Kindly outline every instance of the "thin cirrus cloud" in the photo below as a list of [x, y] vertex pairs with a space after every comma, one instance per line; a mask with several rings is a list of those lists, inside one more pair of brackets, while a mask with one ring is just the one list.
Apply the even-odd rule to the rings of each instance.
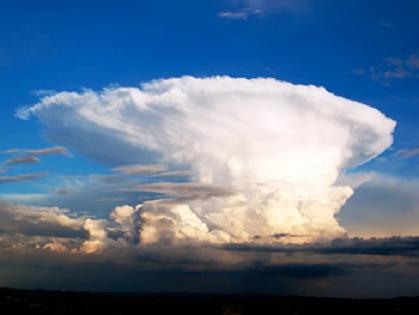
[[154, 183], [138, 185], [134, 187], [126, 189], [130, 191], [147, 192], [159, 193], [184, 199], [209, 199], [213, 197], [227, 196], [235, 194], [234, 190], [230, 187], [219, 186], [207, 184], [195, 183], [191, 183], [189, 182], [185, 183], [157, 182], [159, 183]]
[[[46, 135], [52, 140], [93, 158], [113, 164], [149, 164], [150, 159], [156, 163], [187, 168], [191, 170], [190, 182], [183, 184], [163, 183], [143, 185], [142, 189], [176, 197], [172, 200], [148, 201], [137, 206], [142, 220], [142, 239], [149, 243], [170, 241], [174, 243], [201, 241], [218, 243], [229, 242], [251, 242], [256, 239], [283, 242], [299, 243], [333, 239], [347, 233], [334, 217], [354, 192], [350, 186], [337, 184], [336, 179], [347, 169], [353, 169], [376, 157], [391, 145], [395, 122], [372, 107], [334, 95], [321, 87], [297, 85], [269, 78], [250, 79], [223, 77], [195, 78], [191, 76], [146, 82], [140, 87], [111, 87], [99, 92], [88, 90], [81, 92], [61, 92], [42, 97], [38, 103], [18, 111], [17, 116], [25, 120], [34, 115], [44, 124]], [[212, 194], [221, 186], [226, 191], [233, 190], [234, 194]], [[125, 168], [129, 174], [139, 165]], [[291, 237], [272, 238], [271, 235], [283, 235]], [[94, 223], [90, 228], [97, 229], [101, 225]], [[206, 198], [194, 198], [197, 192]], [[139, 189], [134, 185], [126, 189]]]
[[50, 155], [57, 154], [65, 155], [69, 156], [70, 154], [66, 148], [61, 146], [55, 146], [57, 147], [52, 147], [40, 149], [19, 149], [21, 148], [11, 149], [0, 152], [2, 154], [22, 154], [32, 156]]
[[419, 148], [412, 148], [414, 149], [409, 149], [401, 150], [397, 152], [397, 156], [404, 158], [411, 158], [416, 156], [419, 155]]
[[235, 20], [247, 20], [249, 17], [254, 16], [260, 15], [264, 12], [263, 11], [259, 9], [247, 8], [246, 8], [234, 11], [222, 11], [217, 15], [221, 18]]
[[413, 53], [409, 55], [407, 55], [386, 57], [376, 62], [372, 65], [366, 68], [358, 68], [353, 70], [353, 73], [356, 75], [366, 76], [376, 81], [381, 82], [387, 85], [392, 81], [399, 80], [411, 79], [415, 79], [419, 78], [419, 56], [417, 53]]
[[192, 171], [191, 170], [183, 169], [180, 169], [176, 170], [170, 170], [158, 173], [152, 175], [152, 177], [189, 177], [193, 175]]
[[14, 165], [19, 164], [30, 164], [39, 163], [40, 161], [40, 159], [38, 157], [34, 156], [24, 156], [22, 157], [16, 157], [5, 160], [1, 165], [6, 166]]
[[[42, 160], [37, 156], [52, 155], [58, 154], [61, 155], [70, 155], [67, 149], [60, 146], [55, 146], [57, 147], [52, 147], [40, 149], [11, 149], [0, 152], [0, 154], [6, 154], [15, 155], [17, 156], [7, 159], [0, 164], [0, 172], [4, 173], [8, 171], [10, 167], [15, 166], [26, 164], [33, 164], [38, 163]], [[4, 175], [0, 176], [0, 184], [5, 183], [13, 183], [34, 180], [47, 176], [47, 172], [37, 172], [35, 173], [30, 173], [14, 175]]]
[[264, 0], [240, 0], [238, 1], [226, 1], [226, 9], [218, 13], [218, 17], [223, 19], [238, 20], [246, 20], [252, 17], [262, 17], [270, 14], [274, 14], [286, 11], [297, 12], [305, 10], [307, 6], [307, 0], [286, 0], [282, 1]]
[[0, 176], [0, 184], [12, 183], [21, 182], [39, 179], [44, 177], [48, 175], [48, 173], [46, 172], [38, 172], [36, 173], [32, 173], [16, 175], [8, 175], [10, 176], [4, 175]]
[[125, 165], [114, 168], [113, 171], [119, 173], [126, 175], [152, 174], [159, 173], [167, 170], [166, 166], [158, 164], [134, 164], [132, 165]]

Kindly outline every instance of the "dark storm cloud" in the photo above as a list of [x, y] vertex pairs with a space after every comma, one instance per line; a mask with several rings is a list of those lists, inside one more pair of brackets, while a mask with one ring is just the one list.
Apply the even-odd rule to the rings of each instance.
[[397, 256], [419, 256], [419, 237], [415, 237], [400, 237], [378, 238], [362, 239], [364, 238], [353, 238], [345, 240], [341, 240], [339, 239], [332, 241], [329, 247], [318, 249], [318, 251], [324, 254], [340, 254], [363, 255], [374, 255]]
[[320, 263], [316, 264], [306, 263], [292, 263], [288, 264], [279, 265], [271, 266], [256, 266], [253, 268], [248, 270], [247, 272], [256, 272], [261, 273], [267, 275], [276, 276], [280, 276], [297, 279], [325, 278], [326, 277], [349, 275], [354, 267], [353, 265], [346, 264]]
[[248, 252], [269, 252], [273, 253], [278, 252], [286, 253], [301, 252], [309, 252], [323, 254], [325, 255], [332, 254], [365, 255], [404, 256], [419, 256], [419, 237], [410, 237], [368, 238], [353, 238], [337, 239], [325, 244], [315, 244], [317, 243], [298, 245], [269, 245], [233, 244], [223, 245], [222, 247], [228, 250]]
[[[253, 257], [258, 263], [232, 266], [215, 262], [216, 256], [229, 255], [222, 251], [195, 247], [183, 248], [171, 248], [171, 252], [164, 253], [161, 248], [154, 252], [148, 249], [137, 248], [134, 252], [129, 253], [123, 249], [101, 255], [76, 255], [32, 250], [29, 262], [26, 254], [4, 251], [0, 256], [0, 265], [3, 272], [7, 270], [8, 277], [1, 278], [0, 284], [5, 285], [10, 277], [19, 280], [23, 286], [39, 286], [45, 288], [59, 288], [63, 286], [69, 289], [100, 290], [107, 290], [111, 287], [123, 291], [146, 291], [220, 293], [238, 293], [303, 294], [307, 292], [315, 292], [319, 295], [340, 296], [347, 294], [359, 296], [368, 296], [377, 291], [373, 281], [394, 275], [402, 276], [413, 272], [405, 269], [404, 264], [399, 264], [389, 261], [353, 261], [345, 255], [322, 255], [323, 262], [317, 262], [317, 254], [288, 254], [280, 256], [279, 262], [270, 262], [269, 255], [262, 259], [258, 253]], [[353, 282], [362, 284], [361, 290], [352, 286]], [[412, 282], [418, 277], [413, 273], [411, 277]], [[39, 270], [35, 277], [32, 270]]]
[[[301, 294], [315, 290], [320, 295], [330, 295], [337, 296], [346, 294], [362, 296], [378, 292], [379, 288], [373, 285], [375, 280], [398, 277], [414, 288], [419, 288], [412, 281], [417, 278], [418, 257], [413, 254], [419, 249], [419, 238], [412, 237], [377, 239], [337, 239], [330, 243], [280, 246], [234, 245], [217, 246], [212, 244], [193, 244], [178, 246], [159, 244], [143, 246], [136, 241], [125, 243], [116, 242], [125, 234], [124, 228], [110, 224], [106, 226], [108, 247], [102, 252], [86, 254], [77, 249], [88, 237], [81, 227], [83, 220], [72, 218], [61, 209], [53, 208], [36, 208], [1, 204], [0, 209], [0, 265], [3, 270], [8, 270], [7, 277], [2, 278], [0, 285], [6, 285], [9, 278], [20, 279], [21, 283], [51, 288], [65, 287], [72, 289], [108, 290], [110, 285], [124, 291], [142, 291], [203, 292], [227, 292]], [[59, 251], [58, 242], [74, 251]], [[34, 278], [33, 269], [42, 271]], [[350, 287], [361, 283], [364, 287]], [[394, 292], [388, 289], [386, 295]], [[329, 283], [334, 290], [330, 292]], [[18, 244], [25, 244], [24, 249]]]

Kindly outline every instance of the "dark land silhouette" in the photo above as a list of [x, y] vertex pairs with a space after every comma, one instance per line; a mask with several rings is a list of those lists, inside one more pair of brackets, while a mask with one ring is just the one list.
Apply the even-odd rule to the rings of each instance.
[[105, 293], [33, 290], [0, 289], [0, 314], [119, 314], [205, 314], [237, 315], [254, 314], [262, 315], [269, 314], [356, 314], [360, 312], [370, 314], [419, 314], [419, 297], [404, 297], [389, 299], [356, 299], [326, 298], [291, 296], [224, 295], [170, 294], [159, 294]]

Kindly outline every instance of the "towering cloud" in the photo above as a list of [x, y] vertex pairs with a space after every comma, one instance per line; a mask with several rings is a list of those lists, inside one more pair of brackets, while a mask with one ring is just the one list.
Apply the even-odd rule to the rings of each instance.
[[[145, 83], [139, 88], [115, 87], [101, 91], [63, 92], [47, 96], [31, 107], [19, 110], [17, 114], [20, 118], [38, 117], [46, 127], [47, 134], [55, 141], [113, 165], [143, 163], [182, 167], [186, 165], [191, 169], [191, 182], [181, 184], [169, 183], [147, 184], [129, 189], [161, 193], [171, 196], [171, 200], [157, 200], [144, 203], [136, 208], [141, 219], [140, 240], [147, 243], [162, 242], [287, 242], [298, 243], [329, 239], [345, 234], [344, 230], [335, 219], [335, 215], [353, 192], [350, 187], [336, 184], [336, 180], [341, 172], [358, 166], [374, 158], [391, 145], [395, 122], [372, 107], [331, 94], [322, 87], [295, 85], [273, 79], [251, 79], [223, 77], [200, 78], [182, 77]], [[106, 234], [97, 234], [93, 232], [103, 228], [99, 221], [92, 221], [85, 226], [91, 235], [98, 235], [95, 244], [102, 244]], [[115, 219], [124, 221], [125, 211], [120, 210], [114, 214]]]

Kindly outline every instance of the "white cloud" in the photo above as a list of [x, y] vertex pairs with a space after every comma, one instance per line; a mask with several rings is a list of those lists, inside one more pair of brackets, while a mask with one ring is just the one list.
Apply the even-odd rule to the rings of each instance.
[[220, 243], [227, 243], [233, 241], [229, 234], [221, 230], [217, 229], [211, 231], [206, 223], [198, 217], [198, 216], [189, 205], [176, 202], [167, 201], [166, 200], [154, 202], [146, 202], [139, 207], [141, 224], [140, 241], [142, 245], [146, 245], [155, 243], [184, 244], [199, 242]]
[[106, 248], [108, 241], [108, 234], [105, 228], [106, 226], [106, 220], [99, 220], [88, 218], [84, 223], [83, 227], [89, 234], [90, 238], [83, 243], [80, 249], [83, 252], [89, 254], [96, 252], [101, 252]]
[[[138, 206], [142, 211], [142, 239], [149, 235], [148, 239], [159, 241], [162, 235], [170, 235], [174, 238], [210, 241], [222, 239], [233, 242], [248, 242], [256, 238], [276, 242], [307, 242], [333, 238], [346, 233], [336, 220], [335, 215], [353, 192], [349, 186], [335, 184], [343, 170], [353, 168], [374, 158], [391, 145], [395, 122], [372, 107], [334, 95], [321, 87], [297, 85], [271, 79], [251, 79], [223, 77], [200, 78], [182, 77], [145, 83], [141, 88], [110, 87], [101, 91], [63, 92], [44, 97], [36, 105], [19, 111], [19, 116], [27, 118], [33, 115], [40, 119], [52, 139], [83, 153], [115, 165], [146, 163], [166, 164], [190, 167], [192, 183], [180, 185], [161, 183], [148, 185], [149, 191], [158, 189], [175, 197], [171, 204], [147, 203]], [[233, 195], [210, 194], [203, 198], [182, 198], [186, 190], [190, 194], [197, 187], [206, 187], [205, 191], [219, 187], [234, 191]], [[272, 235], [291, 235], [277, 238]]]

